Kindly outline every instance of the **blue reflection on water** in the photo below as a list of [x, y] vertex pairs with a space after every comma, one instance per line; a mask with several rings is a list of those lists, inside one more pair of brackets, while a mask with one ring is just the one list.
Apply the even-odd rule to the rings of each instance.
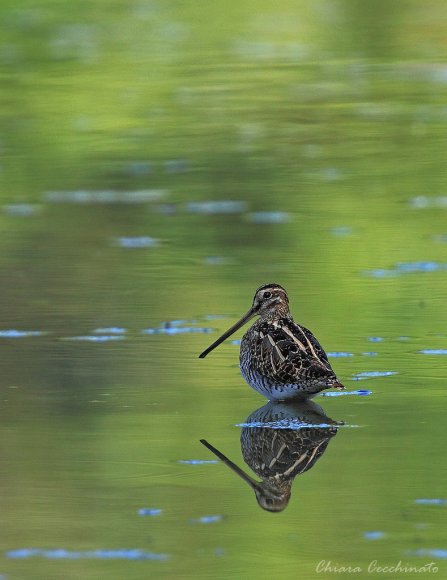
[[326, 353], [328, 357], [337, 358], [351, 357], [355, 355], [354, 354], [349, 352], [345, 352], [339, 351], [341, 352], [334, 351], [332, 352], [328, 352]]
[[417, 352], [421, 353], [419, 354], [436, 355], [446, 355], [447, 353], [447, 349], [424, 349]]
[[412, 552], [411, 553], [412, 555], [419, 556], [430, 556], [436, 558], [443, 559], [447, 559], [447, 549], [438, 549], [434, 548], [436, 549], [419, 549]]
[[77, 341], [81, 341], [101, 343], [106, 342], [122, 340], [125, 338], [123, 335], [117, 335], [89, 335], [69, 337], [66, 337], [62, 340]]
[[363, 533], [363, 535], [365, 539], [372, 540], [376, 540], [381, 539], [385, 536], [384, 532], [380, 531], [368, 531]]
[[369, 270], [364, 272], [366, 276], [367, 275], [375, 278], [379, 278], [392, 277], [397, 276], [397, 272], [395, 270], [379, 269], [372, 269], [374, 270]]
[[53, 549], [23, 548], [5, 552], [6, 558], [17, 559], [21, 559], [33, 557], [40, 557], [48, 559], [116, 559], [139, 560], [149, 560], [164, 561], [170, 558], [168, 554], [148, 552], [138, 549], [101, 549], [89, 551], [74, 551], [61, 548]]
[[[334, 427], [334, 424], [322, 423], [309, 423], [301, 421], [297, 418], [287, 418], [282, 420], [272, 421], [256, 421], [237, 424], [235, 425], [236, 427], [249, 428], [279, 429], [296, 430], [314, 428], [318, 429]], [[337, 427], [358, 427], [355, 425], [337, 425]]]
[[3, 206], [4, 212], [8, 215], [16, 217], [28, 217], [34, 215], [37, 211], [37, 206], [29, 204], [21, 203], [16, 204], [11, 204]]
[[97, 328], [92, 331], [96, 334], [115, 335], [119, 335], [124, 334], [128, 331], [124, 328], [118, 327], [107, 327], [103, 328]]
[[189, 168], [189, 162], [184, 159], [171, 159], [164, 162], [164, 171], [169, 174], [177, 174], [186, 172]]
[[190, 520], [190, 523], [208, 524], [212, 523], [216, 523], [222, 521], [223, 517], [222, 515], [207, 515], [199, 518], [193, 519]]
[[380, 377], [389, 376], [397, 374], [397, 372], [395, 371], [366, 371], [364, 372], [360, 372], [353, 375], [353, 380], [364, 380], [375, 377]]
[[367, 396], [373, 393], [372, 392], [371, 390], [355, 390], [353, 391], [332, 391], [321, 393], [320, 392], [319, 396], [330, 397], [335, 397], [351, 395], [363, 396]]
[[274, 212], [261, 212], [254, 212], [247, 214], [247, 220], [252, 223], [259, 224], [277, 224], [286, 223], [290, 221], [291, 217], [289, 213], [285, 212], [278, 211]]
[[116, 238], [117, 245], [123, 248], [148, 248], [157, 247], [159, 244], [159, 240], [148, 236], [141, 236], [137, 237], [120, 237]]
[[217, 460], [200, 460], [193, 459], [189, 460], [178, 460], [178, 463], [182, 464], [195, 465], [214, 464], [219, 463], [219, 461]]
[[338, 226], [340, 227], [335, 227], [331, 229], [331, 233], [336, 236], [346, 236], [351, 235], [353, 231], [351, 227], [347, 226]]
[[139, 204], [153, 201], [157, 201], [165, 197], [167, 191], [160, 189], [146, 189], [142, 190], [119, 191], [115, 190], [86, 190], [64, 191], [49, 191], [45, 193], [43, 197], [45, 202], [54, 203], [94, 204], [111, 204], [118, 203]]
[[41, 331], [20, 331], [13, 329], [8, 329], [10, 330], [6, 330], [0, 331], [0, 337], [7, 338], [19, 338], [35, 336], [41, 336], [45, 333]]
[[143, 329], [142, 332], [144, 334], [166, 334], [171, 335], [176, 334], [199, 333], [209, 333], [213, 332], [213, 328], [203, 327], [199, 327], [185, 326], [187, 327], [173, 326], [167, 324], [166, 326], [162, 326], [159, 328], [151, 328]]
[[421, 505], [446, 505], [447, 503], [447, 499], [441, 498], [419, 498], [415, 500], [415, 503]]
[[213, 266], [217, 266], [224, 265], [228, 264], [228, 259], [224, 257], [220, 256], [208, 256], [204, 258], [204, 262], [206, 265]]
[[161, 514], [163, 510], [156, 508], [140, 508], [137, 513], [141, 516], [157, 516]]
[[150, 163], [146, 161], [132, 161], [127, 165], [127, 169], [130, 175], [137, 176], [143, 176], [148, 175], [152, 172], [152, 167]]
[[415, 262], [404, 262], [395, 264], [393, 268], [383, 268], [368, 270], [364, 272], [366, 275], [377, 278], [381, 278], [397, 276], [401, 274], [420, 272], [426, 273], [427, 272], [432, 272], [447, 269], [447, 264], [433, 261], [417, 261]]
[[221, 200], [219, 201], [212, 201], [190, 202], [186, 204], [185, 208], [187, 212], [207, 215], [214, 214], [232, 214], [244, 212], [246, 208], [246, 203], [243, 201]]
[[440, 263], [432, 261], [419, 261], [415, 262], [411, 262], [397, 263], [394, 268], [399, 272], [407, 273], [414, 272], [431, 272], [436, 271], [440, 269], [446, 269], [447, 265]]

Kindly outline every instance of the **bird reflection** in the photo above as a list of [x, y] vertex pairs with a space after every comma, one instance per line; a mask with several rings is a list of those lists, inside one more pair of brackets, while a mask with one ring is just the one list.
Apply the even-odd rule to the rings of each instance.
[[320, 406], [310, 401], [291, 404], [270, 402], [252, 413], [242, 426], [241, 439], [241, 450], [245, 462], [262, 480], [259, 482], [247, 474], [212, 445], [202, 438], [201, 442], [251, 487], [255, 493], [258, 504], [262, 509], [272, 512], [280, 512], [286, 508], [290, 500], [292, 484], [296, 476], [312, 468], [325, 451], [331, 438], [335, 436], [341, 423], [328, 418]]

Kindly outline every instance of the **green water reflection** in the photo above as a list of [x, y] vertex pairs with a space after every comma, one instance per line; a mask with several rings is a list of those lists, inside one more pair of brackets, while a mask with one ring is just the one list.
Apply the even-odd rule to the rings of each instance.
[[[445, 577], [447, 540], [443, 503], [417, 504], [416, 499], [444, 499], [447, 467], [444, 444], [446, 363], [442, 355], [420, 354], [423, 349], [447, 349], [445, 291], [447, 280], [445, 158], [447, 126], [446, 6], [438, 1], [276, 2], [77, 2], [72, 5], [38, 0], [7, 1], [0, 6], [0, 116], [1, 346], [2, 546], [0, 572], [7, 578], [315, 578], [318, 561], [362, 568], [364, 578], [371, 560], [390, 566], [401, 560], [420, 566], [434, 559]], [[260, 510], [246, 486], [219, 463], [178, 463], [212, 458], [198, 440], [205, 437], [241, 466], [240, 423], [265, 401], [242, 382], [238, 367], [238, 345], [226, 343], [204, 362], [196, 356], [247, 308], [258, 285], [274, 281], [288, 289], [294, 318], [312, 330], [328, 352], [353, 354], [330, 359], [339, 379], [351, 390], [368, 388], [372, 395], [318, 398], [326, 415], [359, 428], [341, 428], [316, 467], [297, 477], [288, 508], [276, 515]], [[136, 550], [167, 556], [166, 560], [133, 561], [129, 552], [114, 559], [91, 556], [100, 550]], [[14, 558], [9, 551], [33, 548], [42, 552]], [[46, 557], [55, 549], [67, 550], [64, 557]], [[161, 510], [158, 515], [140, 515], [143, 508]], [[397, 374], [367, 377], [372, 372]]]

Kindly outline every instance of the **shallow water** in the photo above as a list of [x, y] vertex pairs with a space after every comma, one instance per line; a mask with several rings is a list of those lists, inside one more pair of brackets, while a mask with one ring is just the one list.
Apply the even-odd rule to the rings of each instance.
[[[2, 361], [0, 428], [2, 449], [0, 578], [276, 578], [353, 577], [344, 567], [361, 567], [356, 577], [382, 576], [368, 566], [425, 565], [434, 561], [440, 577], [447, 577], [445, 410], [447, 340], [445, 302], [447, 280], [445, 148], [447, 125], [446, 6], [433, 2], [311, 4], [230, 2], [224, 4], [110, 3], [106, 14], [98, 2], [74, 4], [68, 16], [63, 6], [41, 0], [18, 7], [8, 2], [0, 6], [0, 68], [5, 82], [0, 120], [1, 171], [0, 338]], [[278, 282], [288, 289], [294, 318], [317, 334], [347, 392], [327, 392], [312, 401], [322, 409], [303, 416], [300, 409], [261, 411], [266, 401], [243, 382], [238, 369], [239, 333], [202, 361], [196, 356], [249, 308], [255, 288], [266, 282]], [[308, 469], [292, 473], [291, 496], [280, 514], [261, 510], [251, 487], [199, 442], [204, 439], [258, 481], [263, 451], [281, 436]]]

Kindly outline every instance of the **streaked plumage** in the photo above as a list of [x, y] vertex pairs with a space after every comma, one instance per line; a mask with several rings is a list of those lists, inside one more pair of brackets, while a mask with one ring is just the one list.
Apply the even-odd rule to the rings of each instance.
[[321, 407], [310, 401], [291, 404], [269, 403], [252, 413], [247, 419], [241, 433], [241, 449], [245, 463], [263, 480], [258, 482], [243, 471], [218, 450], [205, 440], [200, 441], [216, 455], [254, 490], [259, 506], [267, 511], [278, 512], [286, 508], [290, 500], [292, 484], [296, 476], [302, 474], [312, 468], [325, 451], [331, 438], [337, 433], [339, 423], [327, 417]]
[[243, 336], [240, 351], [240, 366], [242, 374], [247, 383], [270, 400], [288, 400], [310, 397], [327, 388], [344, 389], [343, 385], [338, 380], [328, 360], [326, 353], [312, 333], [306, 328], [294, 322], [289, 310], [287, 292], [278, 284], [266, 284], [257, 290], [251, 308], [246, 315], [201, 354], [200, 358], [204, 357], [224, 340], [254, 316], [259, 315], [259, 319]]

